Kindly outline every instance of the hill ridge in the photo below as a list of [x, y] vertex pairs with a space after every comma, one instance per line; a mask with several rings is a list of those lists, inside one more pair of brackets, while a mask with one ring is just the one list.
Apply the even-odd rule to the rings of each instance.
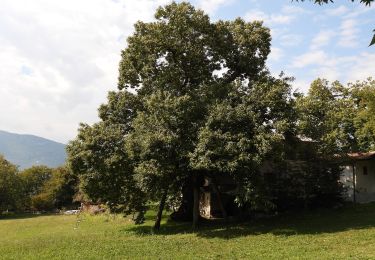
[[42, 137], [30, 134], [22, 134], [7, 132], [9, 131], [0, 130], [0, 153], [8, 160], [14, 164], [18, 165], [22, 169], [30, 167], [33, 165], [46, 165], [50, 167], [56, 167], [63, 164], [66, 158], [65, 148], [64, 144]]

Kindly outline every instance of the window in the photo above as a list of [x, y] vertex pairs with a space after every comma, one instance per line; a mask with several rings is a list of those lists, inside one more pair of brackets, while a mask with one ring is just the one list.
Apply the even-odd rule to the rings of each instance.
[[367, 166], [363, 166], [363, 175], [368, 175]]

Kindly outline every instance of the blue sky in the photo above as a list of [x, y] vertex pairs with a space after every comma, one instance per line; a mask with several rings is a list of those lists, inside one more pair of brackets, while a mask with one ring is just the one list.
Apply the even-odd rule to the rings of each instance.
[[293, 2], [286, 0], [244, 0], [240, 1], [206, 1], [210, 2], [222, 2], [222, 5], [211, 11], [213, 19], [232, 19], [239, 16], [247, 20], [263, 20], [266, 26], [271, 27], [272, 39], [272, 52], [268, 61], [269, 68], [275, 75], [284, 70], [287, 74], [296, 78], [294, 85], [302, 91], [306, 91], [311, 81], [318, 77], [325, 77], [332, 81], [337, 80], [344, 82], [359, 80], [371, 76], [375, 76], [375, 47], [367, 48], [372, 36], [372, 31], [375, 27], [375, 6], [367, 7], [358, 2], [344, 1], [336, 1], [337, 3], [319, 6], [309, 2]]
[[[26, 133], [38, 135], [65, 143], [75, 137], [79, 122], [94, 123], [97, 119], [97, 107], [106, 100], [107, 91], [116, 89], [120, 52], [125, 46], [126, 37], [132, 33], [134, 24], [137, 20], [150, 21], [157, 6], [168, 3], [170, 0], [67, 0], [63, 1], [51, 0], [2, 0], [0, 7], [0, 58], [2, 65], [0, 72], [0, 129], [20, 133]], [[369, 75], [375, 77], [375, 47], [367, 47], [375, 27], [375, 6], [369, 7], [346, 0], [338, 0], [333, 4], [320, 6], [307, 2], [299, 3], [288, 0], [193, 0], [193, 4], [207, 12], [213, 20], [241, 17], [248, 21], [257, 20], [264, 20], [265, 25], [271, 28], [272, 38], [272, 51], [267, 64], [273, 74], [278, 75], [282, 70], [289, 76], [295, 76], [294, 87], [306, 92], [311, 81], [318, 77], [346, 82], [366, 79]]]

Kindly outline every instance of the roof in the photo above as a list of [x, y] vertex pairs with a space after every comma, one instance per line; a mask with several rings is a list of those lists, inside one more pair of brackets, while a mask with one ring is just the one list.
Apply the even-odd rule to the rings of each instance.
[[365, 160], [373, 158], [375, 158], [375, 151], [369, 151], [371, 152], [367, 152], [361, 153], [363, 152], [352, 153], [348, 153], [348, 157], [351, 159], [358, 160]]

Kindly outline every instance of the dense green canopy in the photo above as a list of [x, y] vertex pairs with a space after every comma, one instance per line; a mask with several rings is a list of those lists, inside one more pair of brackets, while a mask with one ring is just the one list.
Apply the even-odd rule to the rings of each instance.
[[[73, 170], [82, 176], [83, 189], [93, 198], [115, 205], [124, 204], [129, 211], [142, 211], [147, 200], [158, 200], [162, 197], [161, 206], [169, 195], [176, 197], [188, 183], [193, 183], [194, 189], [199, 184], [198, 179], [207, 172], [214, 169], [224, 173], [230, 172], [235, 176], [242, 174], [242, 183], [251, 181], [250, 175], [256, 175], [257, 167], [271, 150], [273, 146], [293, 124], [291, 108], [291, 88], [286, 79], [273, 79], [264, 65], [270, 50], [270, 31], [259, 22], [246, 22], [239, 18], [233, 21], [219, 21], [212, 23], [207, 15], [187, 3], [174, 3], [158, 9], [155, 15], [156, 21], [148, 23], [138, 22], [133, 35], [128, 38], [128, 45], [122, 53], [118, 86], [121, 91], [109, 93], [108, 104], [102, 106], [99, 111], [101, 121], [93, 126], [81, 125], [77, 139], [68, 145], [69, 160]], [[210, 149], [221, 150], [220, 143], [234, 140], [216, 156], [208, 156]], [[205, 147], [208, 142], [218, 147]], [[219, 169], [216, 165], [228, 164]]]
[[[135, 32], [128, 39], [127, 47], [123, 50], [119, 70], [118, 91], [109, 93], [107, 103], [99, 108], [100, 121], [92, 125], [82, 124], [76, 139], [70, 142], [67, 148], [69, 164], [74, 173], [80, 176], [82, 189], [89, 199], [107, 204], [112, 210], [134, 215], [134, 219], [140, 224], [149, 202], [160, 202], [155, 227], [159, 228], [162, 211], [166, 205], [179, 205], [196, 225], [198, 220], [199, 194], [204, 179], [219, 176], [229, 176], [237, 183], [236, 202], [241, 206], [247, 204], [256, 209], [273, 207], [277, 201], [293, 200], [293, 196], [304, 201], [305, 205], [311, 200], [319, 201], [322, 196], [337, 196], [340, 190], [337, 180], [340, 171], [329, 170], [315, 161], [332, 152], [343, 152], [355, 145], [360, 138], [354, 136], [356, 124], [351, 92], [337, 82], [331, 88], [326, 80], [316, 80], [306, 97], [292, 93], [291, 79], [282, 74], [277, 78], [271, 76], [264, 64], [270, 51], [271, 32], [260, 22], [246, 22], [239, 18], [233, 21], [223, 21], [211, 22], [208, 16], [188, 3], [171, 3], [156, 10], [155, 22], [139, 22], [135, 24]], [[297, 157], [298, 135], [306, 137], [319, 143], [318, 149], [309, 150], [311, 166], [297, 171], [286, 172], [286, 159]], [[265, 162], [277, 165], [278, 175], [263, 175], [260, 169]], [[289, 187], [286, 183], [296, 183]], [[286, 176], [282, 181], [279, 176]]]

